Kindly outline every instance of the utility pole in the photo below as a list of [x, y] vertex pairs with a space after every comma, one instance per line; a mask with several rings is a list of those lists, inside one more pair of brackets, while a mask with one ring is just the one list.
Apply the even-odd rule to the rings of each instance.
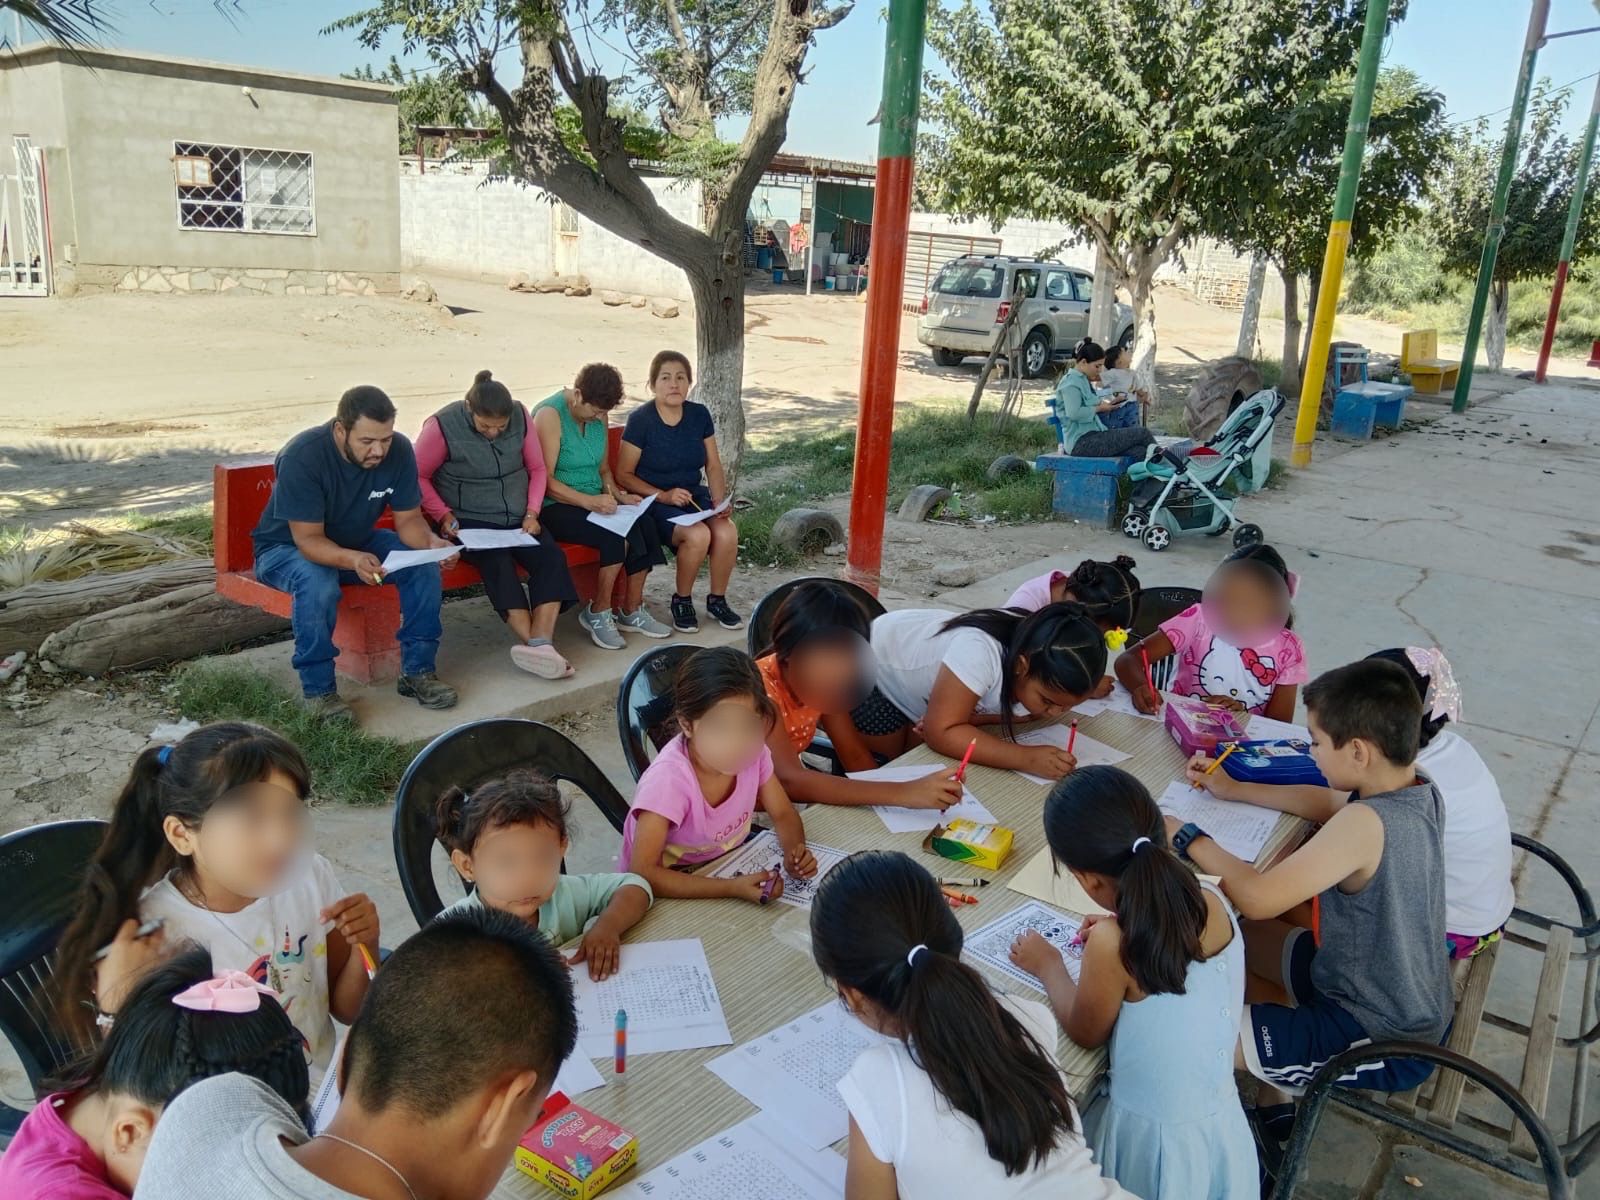
[[887, 499], [895, 391], [916, 134], [920, 103], [927, 0], [889, 0], [867, 302], [859, 393], [859, 411], [849, 524], [847, 561], [849, 577], [875, 593], [879, 583]]
[[1347, 252], [1383, 38], [1387, 26], [1388, 0], [1368, 0], [1349, 120], [1312, 329], [1310, 346], [1303, 372], [1301, 393], [1290, 463], [1296, 467], [1310, 466], [1330, 343]]
[[1600, 115], [1600, 79], [1597, 79], [1595, 92], [1576, 170], [1571, 201], [1534, 379], [1541, 384], [1545, 381], [1566, 280], [1585, 201], [1587, 183]]
[[1468, 320], [1459, 373], [1453, 398], [1452, 411], [1459, 413], [1466, 411], [1474, 367], [1474, 363], [1493, 279], [1499, 245], [1502, 238], [1510, 188], [1514, 174], [1537, 54], [1545, 39], [1550, 0], [1533, 0], [1521, 62], [1505, 136], [1501, 163], [1484, 243], [1473, 301]]

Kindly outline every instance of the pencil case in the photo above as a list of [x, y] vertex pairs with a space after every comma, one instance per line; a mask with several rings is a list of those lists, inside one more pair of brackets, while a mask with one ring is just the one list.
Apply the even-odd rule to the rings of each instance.
[[1283, 785], [1301, 785], [1328, 786], [1327, 781], [1311, 756], [1308, 743], [1300, 739], [1276, 739], [1240, 742], [1237, 749], [1221, 761], [1222, 770], [1233, 779], [1243, 782]]
[[1225, 709], [1212, 707], [1195, 698], [1178, 696], [1169, 696], [1165, 705], [1165, 727], [1187, 756], [1200, 751], [1212, 756], [1220, 743], [1241, 741], [1246, 737], [1246, 733], [1233, 713]]

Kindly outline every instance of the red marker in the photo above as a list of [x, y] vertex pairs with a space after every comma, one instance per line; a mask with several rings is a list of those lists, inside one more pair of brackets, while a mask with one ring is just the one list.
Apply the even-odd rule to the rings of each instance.
[[976, 742], [976, 738], [971, 740], [963, 758], [955, 774], [955, 780], [958, 782], [964, 782], [964, 774], [975, 750]]
[[1150, 663], [1145, 648], [1141, 646], [1140, 651], [1144, 672], [1146, 685], [1150, 692], [1153, 699], [1156, 698], [1156, 691], [1153, 684], [1153, 680]]
[[1073, 752], [1078, 724], [1077, 720], [1073, 720], [1070, 724], [1068, 745], [1066, 749], [1069, 754]]

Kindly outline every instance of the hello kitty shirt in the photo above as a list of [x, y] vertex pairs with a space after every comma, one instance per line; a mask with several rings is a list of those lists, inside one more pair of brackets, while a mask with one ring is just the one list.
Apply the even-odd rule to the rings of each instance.
[[1276, 686], [1300, 685], [1310, 679], [1302, 641], [1291, 630], [1283, 629], [1259, 646], [1236, 647], [1216, 635], [1205, 620], [1201, 605], [1195, 604], [1159, 627], [1171, 642], [1177, 662], [1170, 689], [1178, 694], [1189, 696], [1222, 696], [1240, 701], [1250, 713], [1262, 713]]

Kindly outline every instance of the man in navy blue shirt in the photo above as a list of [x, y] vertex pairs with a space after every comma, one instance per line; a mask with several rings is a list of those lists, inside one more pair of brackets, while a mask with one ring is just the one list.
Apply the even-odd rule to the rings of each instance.
[[[433, 710], [454, 707], [458, 694], [434, 674], [440, 634], [441, 576], [438, 562], [409, 566], [385, 576], [381, 562], [391, 550], [447, 547], [423, 519], [416, 464], [410, 440], [394, 431], [395, 407], [378, 387], [358, 386], [343, 393], [334, 420], [294, 436], [276, 457], [274, 489], [253, 535], [257, 580], [292, 595], [293, 659], [307, 705], [328, 721], [354, 722], [354, 711], [336, 692], [333, 660], [338, 653], [332, 639], [343, 584], [394, 585], [399, 593], [403, 618], [398, 635], [401, 651], [400, 693]], [[386, 508], [394, 511], [394, 530], [375, 528]]]

